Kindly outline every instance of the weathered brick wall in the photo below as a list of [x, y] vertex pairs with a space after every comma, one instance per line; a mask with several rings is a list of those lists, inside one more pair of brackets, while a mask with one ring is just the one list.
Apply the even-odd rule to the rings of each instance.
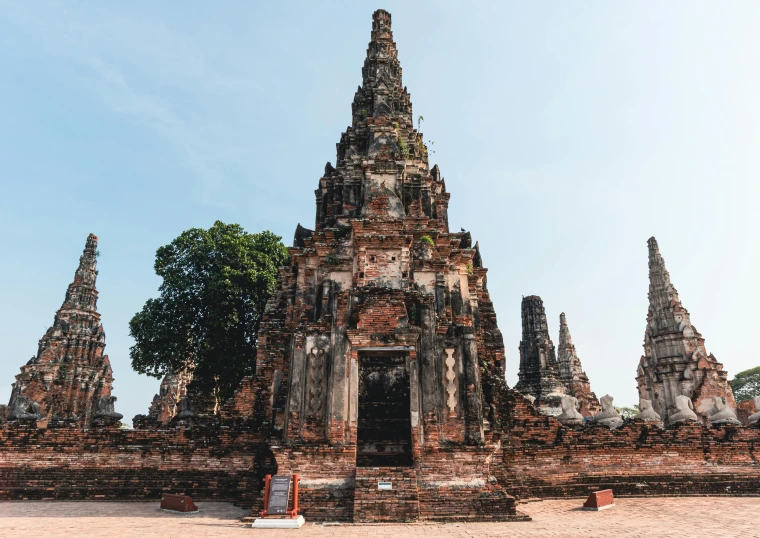
[[507, 405], [511, 410], [500, 465], [493, 467], [500, 484], [510, 493], [520, 498], [544, 497], [584, 496], [594, 489], [612, 488], [616, 495], [663, 495], [718, 494], [727, 495], [760, 494], [760, 429], [729, 426], [708, 427], [694, 423], [680, 424], [663, 430], [640, 422], [630, 422], [613, 431], [595, 424], [578, 427], [564, 427], [554, 419], [540, 416], [523, 397], [513, 391], [507, 391]]
[[[441, 448], [421, 451], [417, 458], [419, 465], [416, 472], [419, 495], [420, 519], [445, 521], [466, 520], [493, 520], [522, 519], [514, 515], [515, 499], [496, 482], [491, 469], [494, 462], [494, 456], [501, 455], [495, 444], [490, 447], [453, 445], [439, 447]], [[500, 464], [498, 458], [495, 463]]]
[[[357, 467], [354, 494], [354, 522], [412, 521], [420, 518], [420, 508], [417, 479], [417, 474], [413, 468], [375, 467]], [[378, 486], [380, 481], [391, 483], [392, 490], [381, 490]]]
[[[521, 395], [498, 386], [491, 392], [503, 432], [489, 432], [486, 447], [447, 444], [418, 451], [416, 472], [420, 519], [474, 519], [505, 518], [514, 504], [514, 498], [584, 496], [593, 489], [612, 488], [617, 495], [760, 494], [760, 429], [729, 426], [708, 428], [700, 424], [684, 424], [664, 430], [641, 423], [628, 423], [614, 432], [597, 425], [574, 428], [562, 427], [556, 420], [539, 415]], [[260, 510], [262, 477], [265, 473], [298, 474], [302, 477], [300, 501], [303, 513], [312, 520], [350, 520], [354, 517], [355, 447], [318, 445], [271, 447], [246, 421], [121, 430], [113, 428], [83, 430], [74, 423], [54, 423], [46, 429], [17, 423], [0, 427], [0, 499], [157, 499], [162, 491], [184, 492], [199, 500], [228, 500]]]
[[[282, 474], [298, 474], [301, 479], [299, 487], [299, 505], [301, 513], [310, 520], [351, 521], [353, 517], [354, 487], [356, 454], [355, 447], [315, 445], [306, 445], [299, 447], [272, 447], [277, 464], [277, 473]], [[259, 499], [255, 506], [260, 509], [263, 500]]]
[[760, 410], [756, 408], [752, 399], [738, 402], [736, 410], [737, 417], [743, 424], [747, 425], [750, 416]]
[[0, 430], [0, 499], [158, 499], [162, 492], [183, 492], [197, 499], [229, 500], [249, 506], [261, 489], [261, 481], [255, 463], [262, 458], [266, 445], [242, 428], [226, 427], [216, 425], [143, 430], [95, 429], [85, 431], [73, 424], [64, 424], [41, 430], [32, 425], [4, 425]]
[[[414, 486], [418, 491], [420, 519], [447, 520], [520, 519], [513, 516], [514, 499], [493, 479], [489, 480], [489, 467], [498, 451], [474, 446], [452, 445], [445, 448], [421, 451], [417, 456], [418, 468], [408, 471], [417, 477]], [[351, 521], [356, 515], [355, 489], [361, 473], [355, 466], [356, 451], [353, 447], [304, 446], [272, 448], [280, 474], [298, 474], [301, 478], [299, 500], [301, 511], [309, 520]], [[399, 484], [394, 483], [394, 494], [379, 494], [366, 479], [359, 501], [378, 495], [390, 497], [397, 495]], [[376, 520], [383, 520], [383, 514], [379, 514]], [[408, 487], [403, 490], [404, 495], [409, 494]], [[387, 518], [400, 516], [388, 513]], [[261, 508], [260, 498], [256, 507]]]

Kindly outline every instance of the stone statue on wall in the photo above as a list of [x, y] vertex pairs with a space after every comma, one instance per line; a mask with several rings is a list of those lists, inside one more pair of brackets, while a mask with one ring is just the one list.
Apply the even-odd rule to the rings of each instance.
[[117, 398], [113, 396], [105, 396], [97, 400], [95, 409], [93, 414], [93, 418], [103, 418], [117, 420], [123, 419], [123, 415], [116, 412], [115, 413], [114, 404]]
[[684, 395], [678, 395], [675, 399], [676, 412], [670, 415], [669, 420], [670, 424], [687, 421], [698, 421], [698, 418], [693, 409], [693, 404], [690, 398]]
[[578, 410], [578, 399], [571, 396], [563, 396], [561, 402], [562, 413], [557, 418], [562, 424], [569, 425], [579, 425], [584, 423], [584, 417]]
[[640, 398], [639, 408], [640, 412], [634, 416], [634, 420], [643, 420], [649, 422], [655, 422], [662, 423], [662, 420], [659, 414], [657, 414], [652, 405], [652, 403], [649, 399]]
[[177, 405], [177, 411], [176, 418], [182, 420], [186, 420], [191, 419], [197, 417], [189, 397], [186, 396], [180, 400]]
[[24, 396], [18, 395], [11, 403], [9, 415], [9, 420], [39, 420], [42, 416], [39, 404], [35, 401], [31, 401]]
[[748, 425], [754, 425], [760, 423], [760, 396], [755, 396], [753, 400], [754, 402], [756, 413], [749, 416], [748, 421]]
[[732, 408], [726, 404], [726, 402], [724, 398], [716, 396], [712, 398], [712, 408], [709, 412], [709, 419], [712, 424], [730, 424], [741, 425], [741, 424]]
[[611, 429], [615, 429], [623, 424], [623, 419], [613, 405], [613, 397], [609, 395], [605, 395], [600, 401], [602, 409], [600, 413], [594, 415], [593, 420]]

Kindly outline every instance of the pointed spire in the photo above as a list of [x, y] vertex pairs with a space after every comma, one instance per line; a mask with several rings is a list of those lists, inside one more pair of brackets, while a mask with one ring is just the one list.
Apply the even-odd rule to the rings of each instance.
[[572, 342], [572, 338], [569, 329], [566, 319], [566, 315], [563, 311], [560, 315], [560, 322], [559, 343], [560, 349], [564, 346], [574, 347]]
[[95, 311], [97, 307], [97, 292], [95, 287], [97, 275], [97, 260], [98, 252], [97, 248], [98, 240], [97, 236], [91, 233], [86, 240], [86, 244], [77, 269], [75, 273], [74, 281], [69, 285], [64, 302], [61, 309], [78, 309], [82, 310]]
[[[564, 380], [572, 380], [575, 373], [582, 374], [579, 357], [578, 359], [567, 322], [565, 313], [560, 313], [560, 323], [559, 340], [557, 352], [560, 372], [560, 377]], [[573, 387], [567, 387], [570, 389]]]
[[[410, 216], [414, 218], [426, 217], [443, 225], [443, 230], [448, 231], [448, 209], [449, 196], [437, 166], [432, 174], [429, 168], [429, 150], [419, 129], [421, 122], [414, 123], [411, 99], [403, 83], [401, 67], [391, 28], [391, 16], [386, 10], [378, 10], [373, 14], [370, 39], [362, 69], [362, 81], [353, 98], [351, 123], [343, 133], [336, 147], [335, 167], [327, 167], [316, 192], [315, 233], [338, 224], [345, 225], [345, 219], [360, 217], [376, 220], [394, 220]], [[390, 174], [403, 178], [421, 178], [424, 184], [418, 191], [423, 194], [412, 205], [404, 191], [405, 180], [388, 182], [384, 178]]]
[[723, 397], [730, 406], [734, 406], [734, 398], [727, 380], [727, 373], [713, 355], [707, 353], [702, 336], [692, 324], [689, 313], [684, 307], [672, 282], [655, 238], [651, 237], [648, 241], [649, 267], [649, 304], [644, 341], [644, 354], [641, 358], [637, 372], [637, 381], [640, 398], [651, 401], [654, 411], [666, 420], [677, 411], [677, 397], [686, 396], [692, 400], [695, 409], [700, 409], [703, 402], [715, 397]]
[[671, 282], [669, 273], [666, 268], [664, 260], [660, 253], [657, 241], [653, 236], [648, 240], [649, 260], [649, 277], [650, 281], [649, 292], [650, 310], [661, 310], [665, 308], [669, 308], [674, 301], [680, 303], [677, 291]]
[[392, 17], [390, 13], [382, 9], [378, 9], [373, 14], [373, 20], [371, 38], [373, 42], [385, 40], [392, 42], [392, 32], [391, 27], [392, 21]]
[[567, 318], [563, 311], [559, 316], [559, 344], [557, 347], [557, 359], [559, 362], [560, 377], [564, 380], [572, 380], [575, 374], [583, 374], [581, 367], [581, 362], [575, 350], [575, 345], [573, 345], [573, 338], [570, 334], [570, 328], [567, 324]]
[[363, 121], [368, 117], [378, 118], [382, 116], [394, 119], [404, 127], [412, 127], [411, 103], [402, 82], [402, 71], [398, 57], [398, 53], [391, 29], [391, 16], [386, 10], [377, 10], [373, 15], [371, 39], [367, 49], [367, 54], [362, 71], [362, 85], [357, 92], [354, 99], [353, 108], [355, 123]]
[[37, 355], [21, 368], [21, 373], [17, 376], [11, 396], [10, 406], [23, 405], [25, 401], [35, 402], [39, 409], [43, 428], [51, 418], [78, 418], [88, 425], [96, 418], [101, 424], [105, 420], [110, 423], [121, 416], [114, 412], [111, 394], [113, 375], [108, 356], [104, 354], [105, 346], [105, 334], [96, 309], [98, 294], [95, 288], [97, 273], [97, 236], [89, 234], [72, 283], [68, 287], [65, 300], [55, 315], [53, 323], [39, 341]]
[[560, 314], [560, 325], [559, 342], [557, 352], [559, 367], [560, 379], [570, 394], [577, 398], [581, 406], [581, 413], [585, 416], [591, 416], [600, 410], [599, 403], [595, 395], [591, 390], [589, 379], [582, 367], [580, 359], [577, 354], [567, 322], [565, 313]]
[[549, 335], [545, 311], [542, 300], [539, 296], [528, 296], [523, 298], [521, 307], [522, 313], [522, 340], [520, 344], [520, 368], [518, 374], [518, 382], [515, 388], [518, 392], [531, 395], [544, 402], [552, 402], [558, 406], [560, 396], [567, 393], [559, 378], [559, 366], [556, 356], [554, 346]]

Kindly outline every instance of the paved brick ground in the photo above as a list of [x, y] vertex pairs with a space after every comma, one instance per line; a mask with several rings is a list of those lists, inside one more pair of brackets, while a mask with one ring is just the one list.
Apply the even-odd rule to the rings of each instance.
[[255, 536], [270, 538], [281, 536], [318, 537], [368, 537], [393, 538], [473, 536], [494, 537], [648, 537], [719, 537], [760, 538], [760, 527], [756, 517], [760, 510], [760, 498], [686, 498], [618, 499], [616, 507], [600, 512], [579, 511], [581, 500], [545, 501], [521, 505], [520, 509], [533, 517], [533, 522], [450, 524], [377, 525], [334, 525], [308, 524], [299, 531], [253, 530], [240, 524], [238, 519], [245, 512], [227, 503], [198, 503], [202, 513], [196, 515], [180, 516], [157, 511], [157, 503], [129, 502], [0, 502], [0, 536], [29, 537], [75, 536], [80, 537], [181, 537], [212, 536], [216, 537]]

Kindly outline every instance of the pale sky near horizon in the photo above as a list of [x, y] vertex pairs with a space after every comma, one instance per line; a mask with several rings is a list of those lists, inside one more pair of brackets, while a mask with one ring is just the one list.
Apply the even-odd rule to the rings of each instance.
[[99, 305], [115, 379], [116, 409], [128, 419], [147, 410], [159, 382], [130, 370], [128, 321], [156, 291], [160, 281], [153, 271], [154, 252], [189, 227], [208, 227], [216, 220], [239, 223], [252, 232], [271, 229], [290, 246], [296, 224], [314, 225], [314, 192], [327, 160], [335, 164], [335, 143], [351, 121], [350, 104], [359, 83], [374, 9], [390, 10], [404, 78], [427, 140], [431, 140], [450, 194], [450, 229], [466, 228], [479, 243], [507, 354], [507, 382], [513, 387], [517, 380], [521, 296], [536, 294], [544, 299], [552, 338], [557, 345], [560, 312], [565, 312], [576, 347], [596, 395], [612, 394], [617, 406], [637, 403], [635, 372], [641, 354], [647, 307], [647, 238], [656, 236], [674, 284], [708, 348], [731, 374], [757, 365], [755, 307], [760, 301], [757, 279], [760, 262], [760, 151], [760, 3], [755, 1], [583, 2], [470, 2], [329, 2], [55, 2], [0, 0], [0, 222], [5, 240], [0, 257], [0, 403], [7, 403], [14, 376], [32, 355], [64, 297], [89, 232], [99, 235]]

